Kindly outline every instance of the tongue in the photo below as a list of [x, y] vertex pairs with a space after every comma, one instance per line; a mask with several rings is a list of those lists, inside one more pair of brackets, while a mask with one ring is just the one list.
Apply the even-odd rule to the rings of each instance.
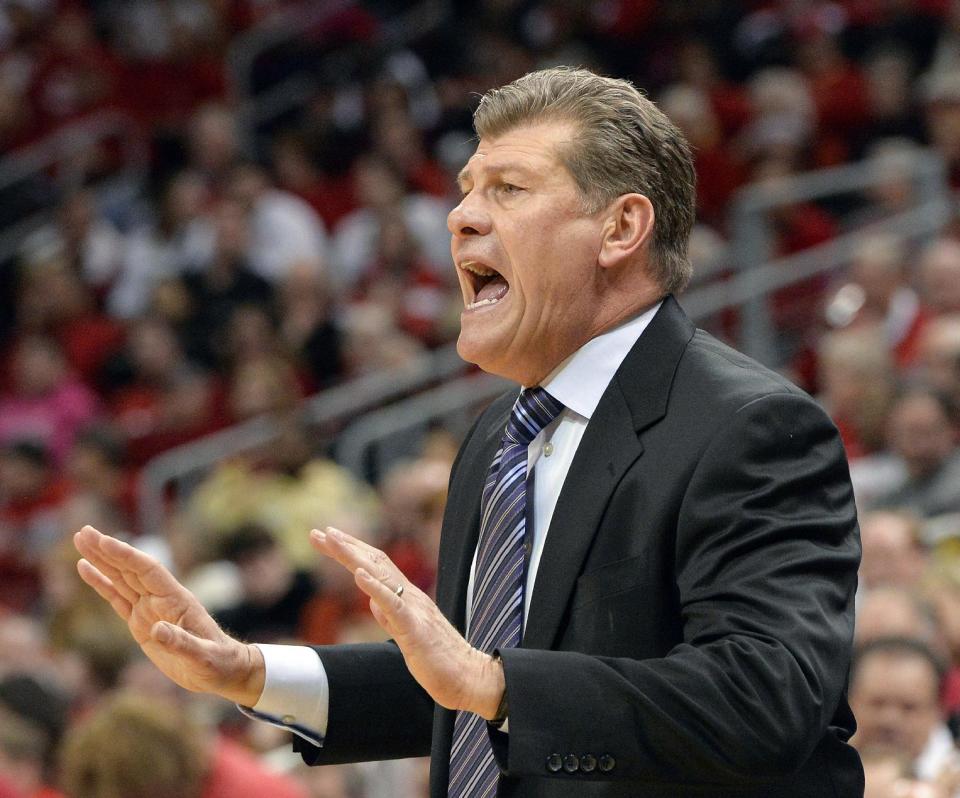
[[476, 296], [476, 300], [479, 301], [490, 299], [499, 300], [508, 290], [508, 284], [501, 276], [497, 275], [488, 282], [484, 284]]

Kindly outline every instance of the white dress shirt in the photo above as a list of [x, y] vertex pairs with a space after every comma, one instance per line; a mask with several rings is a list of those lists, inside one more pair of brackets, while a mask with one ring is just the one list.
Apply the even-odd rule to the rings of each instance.
[[[533, 537], [524, 596], [524, 619], [525, 623], [546, 537], [561, 489], [585, 430], [604, 392], [626, 356], [660, 307], [659, 303], [615, 328], [592, 339], [556, 368], [540, 385], [566, 408], [530, 442], [528, 449], [528, 473], [537, 464], [537, 477], [533, 484]], [[329, 683], [320, 659], [310, 647], [260, 644], [266, 671], [263, 693], [250, 715], [259, 719], [281, 725], [319, 745], [326, 733], [329, 699]], [[469, 626], [475, 565], [475, 557], [467, 592], [467, 622]]]

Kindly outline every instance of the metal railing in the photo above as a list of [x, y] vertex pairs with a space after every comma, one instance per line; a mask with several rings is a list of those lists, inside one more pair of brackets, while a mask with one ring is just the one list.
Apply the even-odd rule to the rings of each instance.
[[[148, 160], [146, 147], [131, 117], [116, 111], [102, 111], [65, 126], [33, 144], [6, 154], [0, 161], [0, 193], [31, 184], [44, 186], [54, 200], [71, 188], [78, 186], [85, 177], [82, 156], [98, 145], [116, 142], [120, 148], [119, 169], [101, 182], [98, 191], [118, 193], [124, 185], [141, 186], [145, 178]], [[54, 213], [48, 206], [43, 210], [26, 210], [17, 218], [12, 219], [0, 233], [0, 262], [14, 256], [25, 237], [51, 219]]]
[[[742, 269], [728, 279], [695, 288], [681, 297], [681, 304], [692, 319], [699, 320], [731, 308], [746, 308], [757, 300], [765, 300], [772, 293], [820, 274], [829, 273], [848, 263], [858, 248], [876, 232], [872, 226], [844, 234], [795, 254], [771, 260], [751, 269]], [[909, 240], [922, 240], [941, 232], [951, 217], [952, 209], [948, 200], [929, 200], [915, 209], [896, 214], [884, 220], [882, 231]], [[741, 331], [739, 348], [769, 365], [779, 365], [768, 345], [767, 323], [754, 320]], [[765, 301], [762, 306], [751, 311], [768, 318], [769, 309]]]
[[[254, 151], [257, 127], [268, 124], [289, 112], [303, 107], [317, 91], [318, 76], [332, 82], [346, 76], [353, 64], [348, 50], [331, 38], [328, 42], [316, 41], [316, 57], [292, 59], [297, 61], [297, 68], [269, 85], [257, 87], [254, 79], [259, 61], [273, 51], [280, 51], [285, 47], [303, 47], [305, 31], [322, 29], [324, 23], [344, 11], [359, 5], [358, 0], [325, 0], [322, 2], [278, 11], [232, 41], [227, 53], [226, 62], [233, 92], [238, 104], [238, 120], [247, 148]], [[440, 0], [419, 0], [419, 2], [383, 21], [378, 33], [377, 45], [386, 49], [403, 47], [410, 39], [421, 36], [439, 24], [449, 12], [448, 5]], [[329, 52], [320, 53], [325, 43], [330, 45]]]
[[[891, 179], [875, 168], [877, 162], [869, 160], [794, 176], [773, 182], [749, 185], [738, 193], [731, 211], [731, 262], [738, 273], [730, 285], [717, 291], [727, 299], [724, 305], [741, 304], [740, 349], [766, 365], [776, 365], [777, 355], [768, 295], [773, 291], [835, 268], [842, 261], [841, 252], [847, 257], [860, 239], [841, 236], [825, 244], [788, 257], [773, 260], [773, 234], [770, 212], [776, 208], [794, 204], [827, 199], [880, 186]], [[915, 230], [923, 237], [943, 228], [952, 206], [945, 162], [932, 151], [917, 151], [913, 176], [916, 206], [884, 221], [884, 229], [904, 236]], [[694, 303], [707, 301], [697, 298]]]
[[[281, 429], [280, 422], [272, 416], [258, 417], [173, 448], [154, 457], [142, 469], [139, 482], [138, 516], [140, 530], [157, 531], [165, 516], [165, 498], [169, 487], [173, 485], [175, 494], [183, 493], [197, 475], [223, 459], [237, 453], [253, 450], [276, 439]], [[472, 368], [458, 356], [455, 345], [448, 345], [434, 351], [421, 354], [404, 365], [359, 377], [324, 391], [305, 401], [299, 412], [299, 421], [312, 426], [329, 425], [381, 407], [387, 403], [430, 385], [462, 374]]]
[[[737, 310], [743, 318], [739, 346], [775, 367], [771, 345], [768, 300], [772, 292], [843, 267], [864, 240], [878, 228], [872, 226], [842, 234], [832, 240], [790, 256], [774, 259], [762, 257], [769, 243], [769, 211], [781, 205], [830, 197], [840, 193], [863, 190], [882, 182], [869, 161], [792, 178], [775, 186], [749, 186], [738, 197], [733, 209], [735, 234], [729, 271], [716, 267], [681, 298], [681, 304], [694, 321], [701, 321], [727, 309]], [[463, 418], [468, 410], [488, 401], [511, 384], [486, 373], [463, 376], [470, 367], [460, 360], [453, 345], [418, 358], [410, 366], [364, 377], [320, 394], [305, 405], [304, 419], [316, 424], [347, 420], [337, 440], [336, 458], [359, 476], [382, 472], [409, 443], [411, 431], [426, 429], [431, 421]], [[162, 523], [164, 495], [171, 482], [185, 488], [188, 478], [228, 456], [270, 442], [279, 427], [269, 419], [258, 419], [157, 456], [144, 468], [140, 509], [141, 528], [154, 530]], [[882, 229], [908, 240], [922, 241], [939, 233], [950, 219], [953, 207], [943, 162], [926, 153], [918, 160], [916, 206], [884, 219]]]
[[461, 377], [420, 394], [364, 415], [345, 428], [338, 439], [336, 453], [338, 462], [348, 468], [358, 477], [367, 478], [372, 474], [381, 476], [401, 456], [396, 449], [381, 445], [398, 437], [408, 438], [411, 431], [426, 431], [432, 422], [464, 419], [467, 408], [480, 408], [515, 384], [508, 380], [491, 374], [478, 372]]

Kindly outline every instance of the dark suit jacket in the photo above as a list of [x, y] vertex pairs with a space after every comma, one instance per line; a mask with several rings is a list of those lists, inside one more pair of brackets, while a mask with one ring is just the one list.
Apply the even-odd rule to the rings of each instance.
[[[669, 296], [612, 381], [589, 423], [560, 494], [538, 570], [522, 646], [502, 652], [509, 703], [509, 735], [490, 730], [502, 774], [498, 796], [657, 798], [701, 796], [720, 798], [855, 798], [864, 792], [859, 756], [845, 743], [855, 726], [844, 696], [853, 628], [853, 600], [860, 551], [846, 460], [834, 426], [812, 399], [783, 379], [696, 329]], [[454, 713], [435, 706], [409, 675], [397, 647], [390, 644], [318, 648], [330, 681], [329, 731], [323, 748], [295, 743], [312, 764], [432, 754], [431, 797], [444, 798]], [[440, 551], [437, 604], [462, 631], [469, 570], [478, 535], [480, 492], [516, 394], [494, 401], [469, 434], [454, 467]]]

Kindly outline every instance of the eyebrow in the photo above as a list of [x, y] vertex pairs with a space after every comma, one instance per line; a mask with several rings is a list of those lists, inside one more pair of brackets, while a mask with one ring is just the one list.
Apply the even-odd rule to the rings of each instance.
[[[519, 162], [506, 162], [501, 164], [488, 167], [484, 170], [490, 174], [495, 176], [503, 174], [505, 172], [518, 172], [524, 175], [529, 175], [534, 172], [531, 168]], [[460, 171], [457, 176], [457, 183], [462, 187], [464, 182], [470, 177], [470, 172], [469, 165], [465, 165]]]

